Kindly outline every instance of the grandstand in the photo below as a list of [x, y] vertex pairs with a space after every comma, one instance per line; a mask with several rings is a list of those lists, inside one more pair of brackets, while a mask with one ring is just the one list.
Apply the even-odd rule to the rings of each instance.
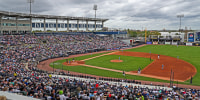
[[[49, 72], [41, 70], [36, 67], [39, 62], [50, 59], [54, 58], [65, 57], [84, 53], [101, 51], [110, 50], [117, 50], [117, 48], [129, 48], [130, 46], [122, 41], [118, 38], [114, 38], [106, 36], [102, 37], [92, 33], [81, 33], [59, 34], [39, 34], [23, 35], [4, 35], [0, 36], [1, 47], [0, 58], [0, 90], [5, 92], [0, 92], [3, 95], [7, 97], [7, 99], [13, 99], [10, 97], [12, 95], [17, 100], [24, 99], [29, 100], [27, 99], [33, 100], [32, 98], [40, 99], [45, 100], [55, 99], [62, 100], [59, 98], [64, 98], [64, 100], [68, 100], [79, 99], [88, 100], [101, 98], [105, 100], [113, 99], [125, 99], [134, 100], [139, 98], [141, 99], [143, 98], [151, 100], [158, 99], [175, 99], [186, 98], [190, 99], [193, 98], [198, 99], [199, 95], [199, 91], [195, 89], [188, 90], [183, 88], [169, 88], [163, 85], [155, 86], [151, 86], [154, 84], [142, 85], [140, 81], [134, 80], [129, 80], [113, 78], [99, 77], [98, 79], [94, 76], [86, 76], [82, 74], [77, 74], [72, 72], [64, 73], [60, 73], [56, 72], [53, 74]], [[12, 94], [10, 93], [15, 93], [19, 95]], [[44, 66], [42, 63], [40, 66]], [[20, 95], [24, 95], [20, 97]]]
[[80, 31], [91, 31], [102, 30], [102, 29], [104, 26], [104, 22], [108, 20], [108, 19], [93, 18], [81, 17], [60, 16], [46, 15], [31, 14], [22, 13], [8, 12], [4, 11], [0, 11], [0, 34], [5, 33], [24, 33], [34, 31], [45, 31], [43, 32], [50, 31], [57, 31], [55, 32], [62, 31], [68, 31], [68, 32], [73, 30]]
[[[92, 30], [96, 31], [97, 30], [103, 28], [103, 23], [109, 19], [88, 18], [78, 17], [57, 16], [29, 14], [8, 12], [0, 11], [0, 29], [1, 33], [12, 33], [0, 35], [0, 96], [3, 95], [8, 99], [23, 100], [21, 99], [31, 100], [35, 100], [39, 99], [46, 100], [109, 100], [149, 100], [190, 99], [194, 99], [198, 100], [200, 96], [200, 91], [197, 89], [178, 88], [178, 83], [170, 88], [168, 83], [162, 83], [136, 80], [134, 79], [118, 78], [90, 75], [86, 73], [80, 73], [67, 70], [60, 70], [54, 69], [54, 62], [53, 65], [53, 71], [45, 70], [41, 70], [40, 67], [45, 69], [45, 65], [51, 65], [44, 62], [48, 60], [53, 61], [55, 57], [64, 60], [68, 59], [70, 57], [75, 57], [79, 54], [91, 55], [99, 52], [103, 53], [113, 51], [119, 51], [124, 49], [131, 48], [131, 43], [134, 39], [121, 40], [128, 37], [127, 32], [88, 32], [86, 31]], [[174, 42], [174, 40], [181, 40], [180, 35], [172, 36], [162, 35], [164, 36], [150, 36], [152, 43], [162, 42], [169, 43], [168, 40]], [[43, 32], [39, 32], [32, 34], [12, 34], [15, 33], [24, 33], [38, 30]], [[137, 38], [135, 42], [141, 41], [145, 40], [142, 38]], [[86, 32], [69, 32], [73, 30], [81, 31], [82, 30]], [[95, 24], [87, 22], [89, 21], [94, 22]], [[57, 32], [59, 31], [69, 31], [67, 32]], [[142, 45], [138, 43], [133, 45]], [[46, 32], [48, 31], [56, 31], [54, 32]]]

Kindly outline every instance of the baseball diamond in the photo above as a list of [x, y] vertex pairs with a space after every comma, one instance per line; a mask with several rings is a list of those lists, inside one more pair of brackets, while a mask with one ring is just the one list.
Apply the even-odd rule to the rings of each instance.
[[[197, 72], [196, 68], [191, 64], [187, 62], [180, 59], [178, 59], [174, 57], [167, 56], [159, 54], [160, 58], [160, 59], [157, 58], [158, 54], [149, 53], [135, 52], [125, 51], [127, 50], [123, 51], [117, 51], [110, 53], [99, 55], [94, 57], [88, 58], [85, 60], [82, 59], [81, 61], [85, 61], [97, 58], [97, 57], [101, 57], [105, 55], [117, 55], [130, 56], [139, 57], [150, 58], [154, 61], [151, 63], [143, 69], [142, 68], [141, 74], [138, 75], [136, 70], [128, 71], [127, 70], [126, 74], [133, 75], [143, 76], [148, 77], [160, 79], [165, 80], [170, 80], [170, 74], [171, 70], [174, 71], [174, 80], [176, 81], [183, 82], [189, 79], [190, 79], [190, 77], [195, 75]], [[77, 64], [76, 62], [76, 65], [82, 66], [91, 67], [99, 69], [108, 70], [116, 72], [123, 72], [120, 70], [107, 68], [103, 68], [101, 67], [84, 64]], [[165, 65], [165, 69], [163, 71], [161, 67], [163, 63]], [[49, 68], [49, 71], [50, 70], [49, 66], [45, 66]], [[49, 64], [51, 63], [47, 63], [47, 65]], [[72, 57], [74, 57], [73, 55]], [[45, 69], [47, 69], [46, 67]]]
[[[197, 71], [195, 67], [192, 65], [182, 60], [178, 60], [175, 58], [167, 56], [162, 55], [162, 59], [157, 60], [157, 55], [155, 54], [151, 54], [151, 57], [151, 58], [155, 60], [145, 68], [142, 71], [140, 75], [141, 76], [156, 78], [166, 80], [170, 80], [170, 71], [173, 70], [176, 74], [174, 76], [174, 80], [178, 81], [183, 82], [189, 79], [190, 79], [190, 77], [195, 75]], [[126, 51], [122, 52], [115, 52], [111, 54], [116, 55], [122, 55], [131, 56], [142, 57], [149, 58], [150, 56], [148, 53], [135, 52], [131, 52]], [[88, 65], [75, 62], [76, 63], [69, 64], [63, 63], [64, 65], [71, 66], [75, 66], [79, 65], [83, 66], [92, 67], [100, 69], [109, 70], [118, 72], [122, 72], [119, 70], [115, 70], [107, 68], [103, 68], [99, 67], [91, 66]], [[139, 75], [135, 72], [137, 71], [129, 71], [131, 72], [126, 72], [126, 74], [135, 75]], [[168, 67], [166, 67], [165, 70], [163, 70], [159, 67], [163, 64]], [[93, 58], [95, 58], [94, 56]]]

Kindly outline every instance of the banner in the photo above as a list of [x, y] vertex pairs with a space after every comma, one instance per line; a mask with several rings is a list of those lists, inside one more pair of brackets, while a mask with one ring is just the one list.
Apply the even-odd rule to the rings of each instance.
[[170, 45], [172, 43], [170, 42], [166, 42], [164, 43]]
[[188, 33], [188, 42], [194, 42], [194, 33]]
[[157, 40], [156, 42], [153, 42], [153, 44], [158, 44]]
[[186, 46], [192, 46], [192, 43], [186, 43]]
[[146, 44], [152, 44], [152, 42], [146, 42]]
[[172, 45], [177, 45], [177, 42], [172, 42]]

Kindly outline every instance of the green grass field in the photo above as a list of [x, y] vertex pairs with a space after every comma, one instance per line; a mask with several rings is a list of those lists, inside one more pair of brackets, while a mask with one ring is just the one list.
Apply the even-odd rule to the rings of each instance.
[[[143, 47], [126, 50], [125, 51], [145, 52], [149, 53], [150, 52], [156, 54], [166, 55], [168, 56], [175, 57], [179, 56], [179, 58], [188, 62], [195, 66], [197, 70], [197, 74], [193, 77], [193, 85], [200, 85], [200, 72], [199, 74], [200, 68], [200, 47], [183, 46], [179, 46], [167, 45], [148, 45]], [[114, 72], [103, 70], [85, 67], [83, 66], [64, 66], [64, 69], [76, 72], [85, 73], [100, 76], [112, 77], [117, 78], [124, 78], [121, 73]], [[119, 56], [112, 56], [115, 58], [103, 56], [98, 58], [97, 58], [86, 61], [86, 64], [102, 66], [114, 69], [115, 67], [113, 66], [119, 66], [117, 65], [112, 65], [110, 66], [111, 63], [104, 61], [101, 60], [106, 60], [109, 61], [109, 59], [118, 59], [119, 57]], [[129, 79], [144, 80], [149, 81], [166, 82], [170, 82], [163, 80], [150, 78], [138, 76], [128, 75], [126, 75], [126, 78]], [[100, 54], [92, 54], [94, 55], [90, 55], [74, 58], [80, 60], [88, 58], [99, 55], [102, 55]], [[61, 60], [53, 62], [56, 64], [55, 68], [61, 69], [61, 63], [65, 61], [66, 60]], [[146, 60], [148, 60], [148, 63], [146, 63], [147, 65], [151, 62], [147, 59], [143, 58], [144, 62]], [[185, 82], [180, 83], [183, 84], [189, 84], [189, 80]], [[132, 69], [128, 67], [126, 67], [128, 68], [124, 71], [128, 71]], [[130, 57], [136, 61], [137, 57]], [[119, 70], [124, 70], [123, 68], [117, 67]], [[94, 61], [91, 60], [98, 60], [95, 64]], [[120, 58], [123, 60], [123, 58], [121, 55]], [[107, 65], [108, 63], [108, 67], [103, 65]], [[140, 64], [139, 64], [135, 66], [140, 66]], [[124, 65], [121, 62], [122, 66]], [[132, 63], [133, 64], [132, 62], [130, 65], [130, 67]], [[50, 64], [51, 66], [53, 65], [51, 64]], [[143, 66], [142, 64], [141, 67]], [[120, 64], [119, 62], [118, 64]], [[99, 64], [96, 64], [97, 63]]]
[[[118, 78], [128, 79], [139, 80], [153, 81], [158, 82], [170, 82], [168, 81], [157, 79], [151, 78], [140, 76], [128, 75], [127, 74], [125, 78], [122, 73], [123, 72], [119, 73], [121, 72], [114, 72], [106, 70], [97, 69], [89, 67], [81, 66], [63, 66], [63, 70], [67, 70], [75, 72], [83, 73], [84, 76], [85, 72], [87, 74], [101, 76], [107, 77]], [[62, 66], [56, 65], [58, 66], [55, 66], [54, 68], [58, 69], [62, 69]], [[52, 65], [51, 64], [51, 67], [54, 67]]]
[[[61, 64], [63, 63], [67, 60], [64, 59], [62, 60], [54, 61], [54, 62], [49, 65], [52, 67], [53, 67], [53, 63], [54, 63], [54, 68], [57, 69], [63, 70], [67, 70], [75, 72], [83, 73], [84, 76], [85, 73], [88, 74], [94, 75], [107, 77], [118, 78], [130, 79], [139, 80], [153, 81], [160, 82], [170, 82], [168, 81], [157, 79], [151, 78], [140, 76], [128, 75], [127, 74], [125, 78], [122, 73], [123, 71], [121, 73], [119, 72], [114, 72], [106, 70], [97, 69], [83, 66], [66, 66]], [[85, 56], [77, 57], [74, 59], [79, 59], [83, 60], [84, 57], [84, 59], [100, 55], [102, 54], [95, 54], [93, 55], [89, 55]], [[137, 58], [146, 60], [146, 58], [133, 57], [136, 59]]]
[[[113, 55], [104, 55], [106, 56], [99, 57], [86, 61], [85, 64], [90, 65], [102, 67], [107, 68], [127, 71], [137, 71], [139, 67], [142, 69], [144, 68], [152, 62], [152, 61], [149, 60], [149, 58], [135, 57], [129, 56]], [[110, 62], [110, 60], [116, 60], [114, 59], [118, 60], [119, 58], [120, 56], [120, 60], [123, 60], [123, 62], [118, 63], [114, 62]]]
[[[52, 67], [53, 67], [53, 63], [54, 63], [54, 68], [56, 69], [74, 71], [72, 72], [77, 72], [85, 74], [85, 73], [88, 74], [94, 75], [107, 77], [118, 78], [130, 79], [141, 80], [151, 81], [160, 82], [169, 82], [169, 81], [157, 79], [140, 76], [128, 75], [127, 74], [125, 78], [122, 74], [123, 73], [109, 71], [105, 70], [98, 69], [82, 66], [68, 66], [62, 65], [66, 60], [64, 59], [62, 60], [54, 61], [54, 62], [49, 65]], [[101, 53], [97, 54], [92, 54], [84, 56], [76, 57], [75, 58], [75, 59], [80, 60], [86, 59], [89, 58], [100, 55], [104, 54], [106, 53]], [[145, 58], [136, 57], [132, 57], [135, 58], [133, 59], [138, 61], [142, 59], [144, 60], [148, 60], [149, 61], [146, 61], [150, 63], [149, 59]], [[121, 60], [122, 59], [125, 57], [129, 57], [127, 56], [120, 56]], [[115, 58], [114, 56], [117, 56], [118, 59], [120, 57], [116, 55], [112, 55], [114, 58], [112, 59], [116, 59]], [[138, 66], [141, 65], [141, 69], [142, 67], [142, 65], [145, 66], [142, 64], [139, 64], [138, 62]], [[70, 60], [74, 59], [72, 58], [68, 59]], [[85, 62], [91, 61], [89, 60]], [[147, 62], [146, 64], [148, 65]]]
[[[166, 55], [168, 56], [175, 57], [179, 56], [179, 59], [181, 59], [190, 63], [195, 66], [197, 70], [197, 74], [193, 77], [193, 84], [196, 85], [200, 85], [200, 72], [199, 74], [200, 70], [200, 47], [192, 46], [177, 46], [179, 47], [172, 45], [147, 45], [147, 46], [126, 50], [124, 51], [130, 51], [141, 52], [145, 52], [149, 53], [150, 52], [156, 54]], [[189, 80], [185, 82], [185, 83], [189, 83]]]

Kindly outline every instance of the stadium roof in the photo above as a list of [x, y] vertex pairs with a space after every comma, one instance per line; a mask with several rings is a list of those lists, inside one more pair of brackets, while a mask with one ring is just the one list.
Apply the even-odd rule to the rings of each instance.
[[10, 12], [4, 11], [0, 11], [0, 15], [12, 17], [17, 17], [28, 18], [32, 18], [30, 17], [35, 18], [39, 18], [54, 19], [62, 19], [77, 20], [81, 20], [96, 21], [104, 21], [102, 22], [109, 20], [107, 19], [94, 18], [82, 17], [77, 17], [65, 16], [61, 16], [47, 15], [32, 14], [20, 13]]

